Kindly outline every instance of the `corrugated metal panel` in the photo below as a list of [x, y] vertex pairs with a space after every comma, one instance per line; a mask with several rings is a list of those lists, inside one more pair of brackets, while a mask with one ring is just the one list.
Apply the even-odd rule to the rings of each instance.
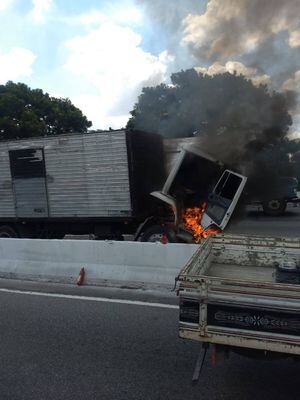
[[14, 193], [16, 201], [16, 209], [17, 217], [24, 218], [39, 218], [48, 216], [47, 203], [47, 199], [45, 183], [45, 178], [32, 178], [30, 179], [14, 179], [13, 183]]
[[6, 194], [0, 190], [0, 198], [6, 196], [6, 203], [0, 204], [0, 216], [6, 214], [5, 209], [11, 214], [6, 216], [14, 216], [14, 203], [11, 186], [11, 181], [8, 154], [8, 150], [32, 147], [44, 148], [47, 182], [47, 188], [49, 203], [49, 217], [99, 217], [132, 215], [129, 183], [126, 138], [125, 131], [111, 131], [85, 135], [66, 135], [0, 143], [0, 150], [3, 155], [0, 165], [0, 170], [6, 171], [0, 177], [0, 189], [4, 183], [2, 178], [5, 174], [10, 183], [10, 187]]
[[48, 178], [48, 187], [50, 210], [50, 216], [56, 217], [69, 216], [91, 217], [96, 216], [115, 216], [130, 215], [131, 207], [129, 184], [126, 141], [125, 132], [111, 132], [82, 136], [71, 137], [67, 140], [60, 141], [56, 149], [49, 149], [45, 151]]
[[13, 193], [12, 182], [9, 163], [9, 158], [6, 144], [2, 143], [0, 146], [0, 217], [14, 217], [16, 216]]

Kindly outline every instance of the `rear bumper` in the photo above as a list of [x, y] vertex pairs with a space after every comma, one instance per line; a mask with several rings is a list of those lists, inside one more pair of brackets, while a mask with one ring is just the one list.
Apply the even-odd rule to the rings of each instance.
[[179, 337], [200, 342], [207, 342], [213, 344], [217, 344], [229, 346], [268, 351], [277, 353], [281, 353], [293, 355], [300, 355], [300, 342], [299, 337], [286, 336], [282, 335], [273, 335], [261, 333], [247, 332], [240, 332], [234, 329], [218, 329], [215, 327], [207, 327], [207, 331], [205, 335], [202, 335], [199, 330], [196, 330], [180, 327], [179, 332]]

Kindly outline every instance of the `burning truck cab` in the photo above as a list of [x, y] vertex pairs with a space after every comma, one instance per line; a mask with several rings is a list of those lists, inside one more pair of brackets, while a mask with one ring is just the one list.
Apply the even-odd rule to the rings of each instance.
[[170, 207], [173, 211], [174, 219], [171, 223], [167, 224], [170, 230], [174, 230], [176, 239], [181, 241], [194, 242], [198, 242], [204, 237], [211, 233], [215, 233], [225, 228], [236, 206], [247, 180], [246, 177], [228, 169], [220, 162], [194, 145], [184, 145], [176, 161], [171, 170], [161, 191], [152, 192], [151, 195], [160, 200]]

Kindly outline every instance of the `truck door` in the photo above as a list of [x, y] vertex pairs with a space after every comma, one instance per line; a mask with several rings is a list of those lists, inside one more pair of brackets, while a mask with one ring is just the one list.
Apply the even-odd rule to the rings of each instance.
[[208, 197], [206, 209], [201, 221], [201, 224], [205, 230], [212, 224], [219, 226], [223, 230], [226, 226], [233, 212], [240, 197], [247, 180], [245, 176], [241, 175], [229, 170], [225, 170], [215, 187]]
[[13, 150], [9, 151], [10, 164], [16, 212], [17, 217], [22, 218], [41, 218], [48, 217], [48, 203], [47, 198], [46, 175], [43, 149], [39, 148], [32, 148], [28, 149]]

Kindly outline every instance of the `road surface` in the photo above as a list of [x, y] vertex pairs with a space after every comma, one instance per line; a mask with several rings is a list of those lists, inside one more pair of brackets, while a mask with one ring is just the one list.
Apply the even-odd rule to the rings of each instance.
[[263, 212], [254, 207], [244, 214], [239, 214], [233, 218], [225, 232], [232, 233], [241, 233], [254, 235], [275, 236], [283, 236], [300, 237], [300, 207], [288, 206], [287, 210], [283, 216], [275, 217], [265, 216]]
[[[222, 399], [235, 400], [286, 400], [299, 399], [299, 382], [300, 364], [291, 360], [257, 361], [234, 355], [212, 368], [208, 355], [200, 380], [195, 387], [190, 383], [199, 349], [199, 344], [183, 341], [177, 337], [177, 325], [178, 311], [175, 298], [155, 298], [156, 307], [151, 305], [155, 299], [145, 293], [140, 294], [122, 294], [96, 288], [74, 288], [69, 286], [6, 281], [2, 280], [0, 289], [1, 337], [0, 386], [1, 400], [78, 400], [100, 399], [105, 400], [148, 400], [183, 400], [218, 400]], [[52, 297], [40, 296], [31, 292], [52, 292]], [[90, 299], [71, 298], [73, 295], [94, 297]], [[14, 289], [31, 291], [30, 295], [19, 293]], [[65, 294], [67, 297], [56, 297], [55, 293]], [[111, 298], [106, 302], [105, 297]]]
[[[0, 383], [0, 400], [135, 400], [254, 400], [295, 400], [299, 398], [299, 385], [300, 363], [292, 360], [258, 361], [232, 354], [228, 360], [219, 362], [215, 368], [211, 366], [208, 354], [200, 380], [196, 386], [190, 384], [195, 364], [200, 348], [198, 344], [181, 340], [177, 337], [178, 327], [178, 316], [177, 299], [172, 292], [164, 295], [146, 291], [77, 287], [63, 285], [22, 282], [11, 280], [0, 280], [0, 330], [1, 334]], [[284, 217], [276, 218], [265, 217], [262, 213], [253, 211], [244, 219], [234, 221], [229, 228], [230, 232], [255, 234], [300, 236], [300, 208], [291, 208]]]

